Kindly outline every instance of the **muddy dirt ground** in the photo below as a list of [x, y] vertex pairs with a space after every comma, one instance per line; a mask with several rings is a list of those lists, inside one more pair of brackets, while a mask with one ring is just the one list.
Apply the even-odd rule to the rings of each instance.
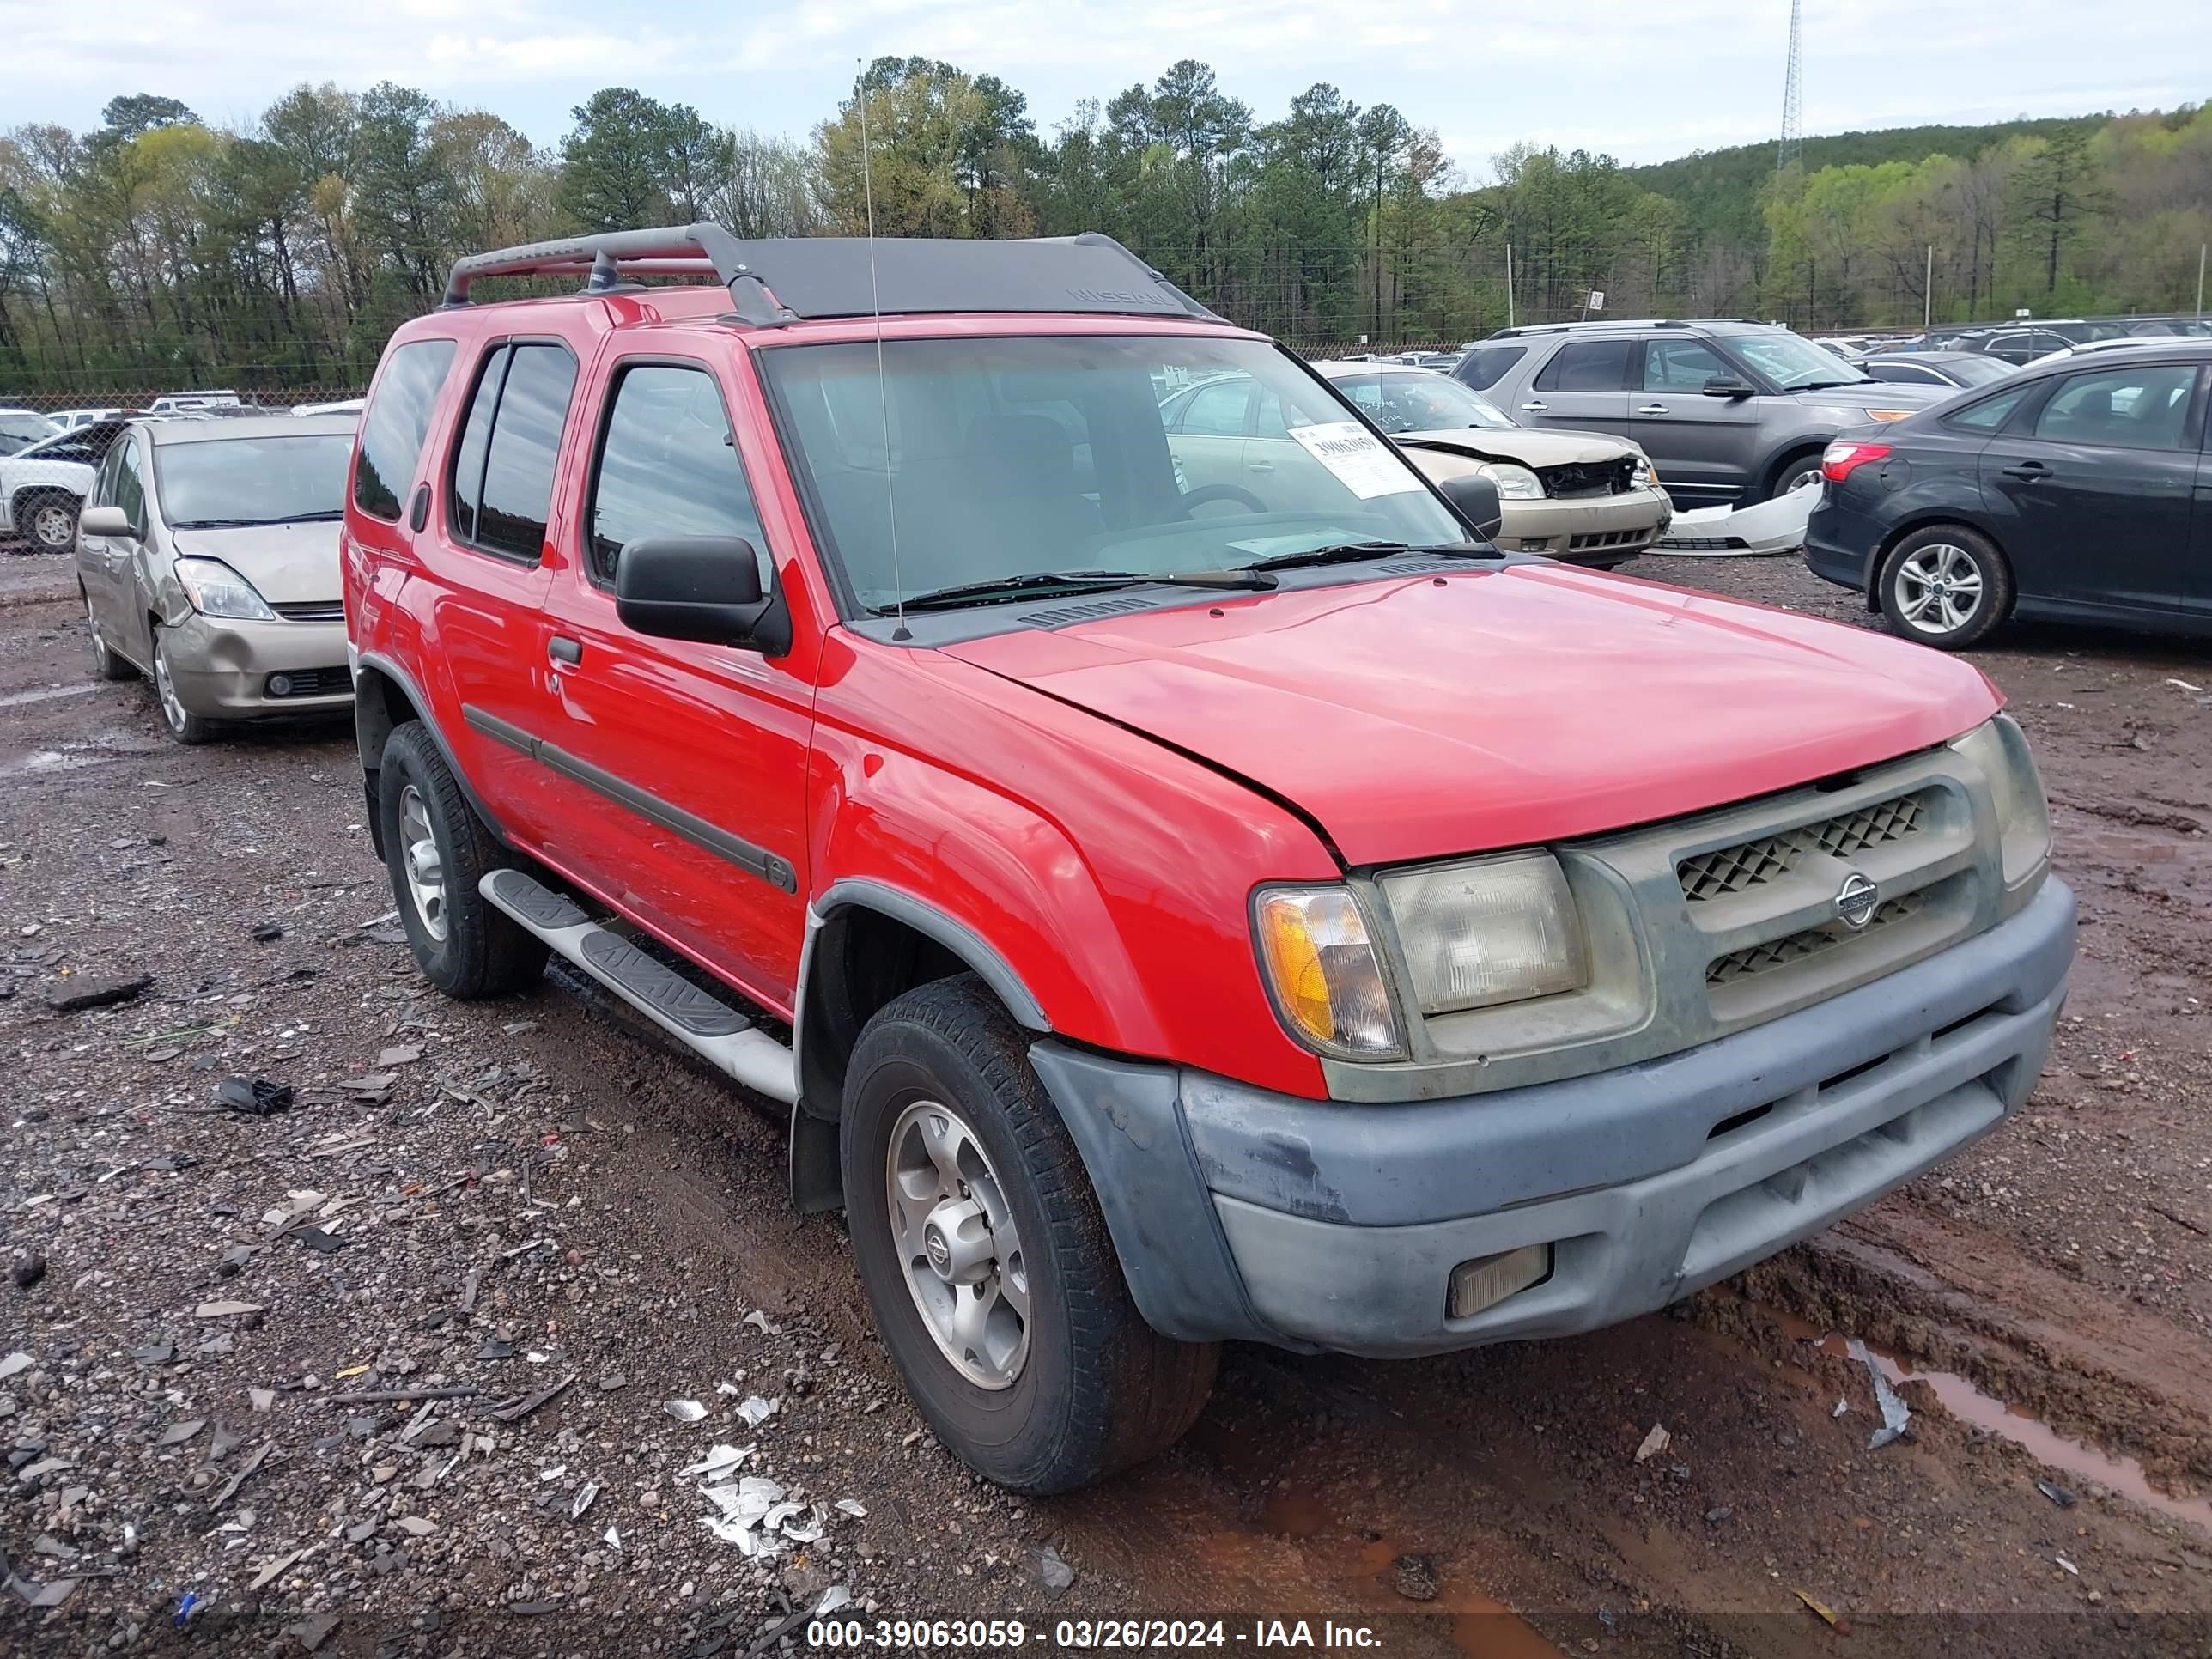
[[[0, 573], [0, 1418], [4, 1652], [749, 1654], [830, 1592], [861, 1619], [1016, 1619], [1044, 1646], [1062, 1620], [1194, 1618], [1228, 1650], [1335, 1622], [1402, 1654], [2184, 1654], [2212, 1645], [2212, 646], [2073, 632], [2016, 632], [1979, 657], [2037, 744], [2085, 927], [2066, 1026], [2036, 1097], [1991, 1139], [1846, 1225], [1680, 1310], [1589, 1338], [1394, 1365], [1232, 1349], [1213, 1405], [1183, 1447], [1098, 1491], [1027, 1504], [980, 1486], [928, 1439], [869, 1330], [838, 1223], [789, 1215], [776, 1121], [572, 979], [494, 1005], [445, 1003], [412, 970], [368, 835], [345, 730], [258, 731], [195, 751], [167, 741], [143, 686], [94, 683], [60, 562], [13, 556]], [[1865, 622], [1793, 561], [1643, 561], [1648, 577]], [[724, 1541], [699, 1488], [753, 1478], [781, 1487], [775, 1554]], [[1879, 1405], [1848, 1337], [1870, 1342], [1913, 1413], [1910, 1437], [1869, 1451]], [[288, 1084], [295, 1103], [267, 1118], [210, 1110], [226, 1076]], [[143, 975], [135, 1000], [55, 1012], [56, 995]], [[459, 1396], [349, 1401], [346, 1395], [428, 1389]]]

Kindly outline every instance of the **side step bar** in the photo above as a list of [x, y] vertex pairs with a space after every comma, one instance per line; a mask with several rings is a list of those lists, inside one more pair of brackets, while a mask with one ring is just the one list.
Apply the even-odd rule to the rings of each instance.
[[576, 904], [518, 869], [501, 868], [486, 873], [478, 889], [488, 902], [737, 1082], [785, 1105], [796, 1103], [798, 1089], [793, 1050], [755, 1028], [750, 1019], [594, 921]]

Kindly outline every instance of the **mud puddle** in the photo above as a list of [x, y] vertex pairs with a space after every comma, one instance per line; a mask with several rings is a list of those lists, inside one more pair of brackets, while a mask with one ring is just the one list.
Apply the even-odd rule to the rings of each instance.
[[100, 689], [95, 683], [88, 682], [81, 684], [50, 685], [0, 695], [0, 708], [8, 708], [76, 697], [89, 695]]
[[[2138, 1460], [2065, 1437], [2022, 1407], [1997, 1399], [1966, 1377], [1954, 1373], [1915, 1368], [1869, 1342], [1867, 1350], [1893, 1386], [1912, 1382], [1925, 1385], [1952, 1416], [1982, 1431], [2012, 1441], [2041, 1462], [2081, 1481], [2099, 1483], [2136, 1503], [2212, 1532], [2212, 1501], [2175, 1498], [2153, 1486]], [[1846, 1337], [1764, 1304], [1759, 1310], [1793, 1338], [1838, 1358], [1850, 1359]]]

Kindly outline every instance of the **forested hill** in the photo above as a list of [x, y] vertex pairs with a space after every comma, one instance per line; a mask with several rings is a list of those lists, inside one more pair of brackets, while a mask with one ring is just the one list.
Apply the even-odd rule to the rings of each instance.
[[[1775, 173], [1776, 144], [1769, 142], [1698, 152], [1660, 163], [1624, 168], [1626, 177], [1640, 188], [1669, 198], [1684, 209], [1690, 227], [1705, 239], [1745, 243], [1763, 235], [1761, 189]], [[1968, 160], [2019, 135], [2047, 141], [2062, 134], [2088, 137], [2113, 118], [2108, 113], [2063, 118], [2027, 118], [1978, 125], [1929, 125], [1809, 137], [1802, 142], [1802, 164], [1808, 175], [1827, 167], [1875, 166], [1889, 162], [1917, 163], [1934, 154]], [[2186, 123], [2191, 112], [2188, 107], [2154, 117], [2171, 129]]]

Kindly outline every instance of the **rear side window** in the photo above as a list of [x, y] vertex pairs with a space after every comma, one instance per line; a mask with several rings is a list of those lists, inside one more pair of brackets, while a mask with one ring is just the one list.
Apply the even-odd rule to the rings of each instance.
[[2197, 371], [2192, 364], [2134, 367], [2069, 377], [2034, 418], [2034, 435], [2041, 439], [2131, 448], [2175, 449], [2181, 447], [2189, 402]]
[[1564, 344], [1538, 374], [1533, 385], [1538, 390], [1611, 392], [1626, 390], [1631, 341], [1577, 341]]
[[484, 550], [532, 562], [542, 557], [559, 448], [575, 380], [576, 362], [565, 346], [524, 342], [495, 352], [485, 361], [455, 453], [451, 489], [455, 534]]
[[1470, 349], [1453, 372], [1454, 377], [1474, 390], [1484, 390], [1492, 386], [1526, 355], [1527, 347], [1516, 346], [1478, 346]]
[[762, 526], [715, 380], [706, 370], [647, 363], [624, 370], [616, 386], [594, 471], [588, 520], [590, 568], [595, 580], [611, 584], [623, 546], [641, 538], [663, 536], [738, 536], [763, 550]]
[[1994, 432], [2004, 424], [2030, 388], [2022, 386], [1987, 398], [1958, 412], [1944, 417], [1946, 424], [1974, 431]]
[[427, 339], [404, 343], [393, 351], [362, 420], [354, 487], [354, 501], [364, 512], [387, 521], [398, 521], [402, 513], [401, 495], [412, 478], [428, 432], [435, 400], [457, 348], [451, 339]]

